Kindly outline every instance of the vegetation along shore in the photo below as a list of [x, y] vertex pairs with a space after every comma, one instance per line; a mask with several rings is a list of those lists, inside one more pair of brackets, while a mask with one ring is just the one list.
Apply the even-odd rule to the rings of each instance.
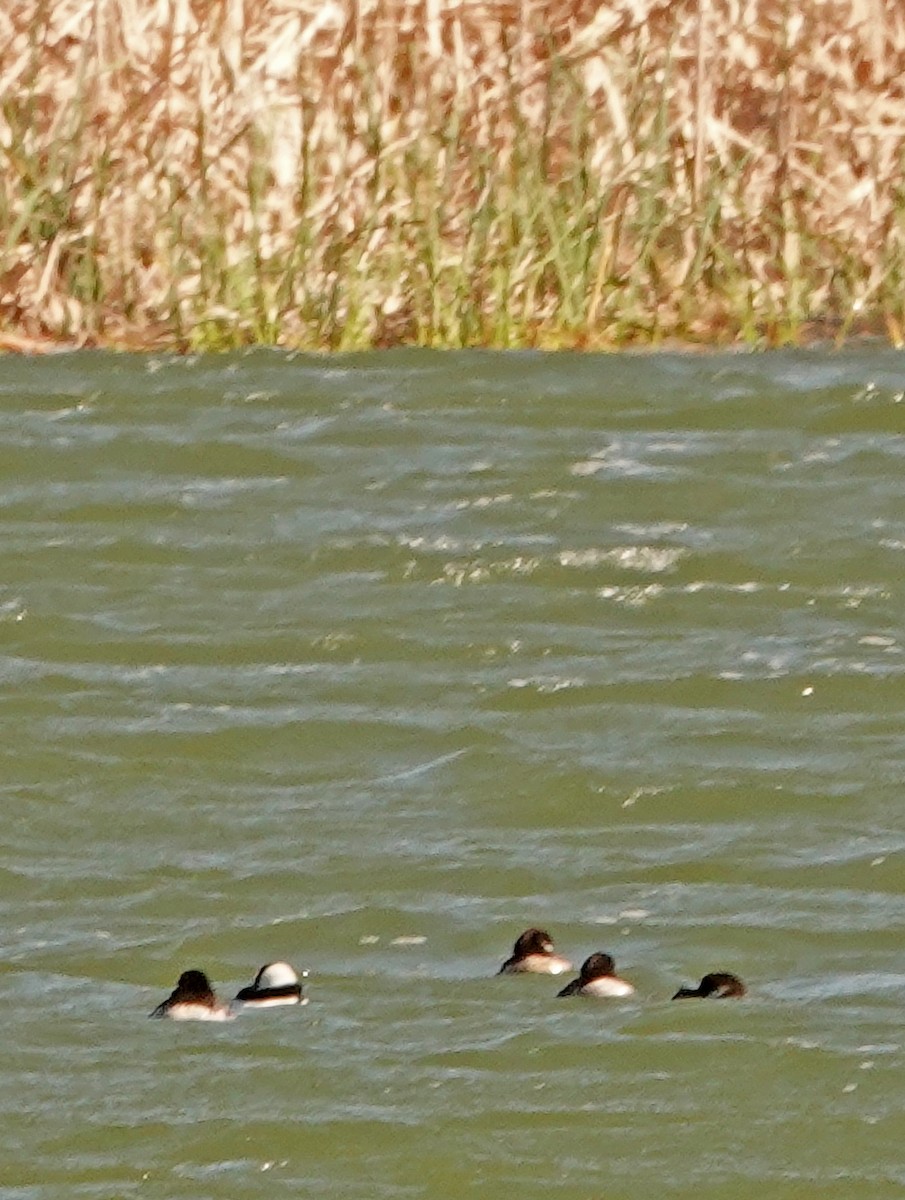
[[901, 345], [905, 326], [905, 12], [900, 0], [220, 0], [6, 0], [0, 15], [0, 346], [25, 349], [57, 344], [220, 349], [259, 343], [324, 351], [394, 345], [603, 348], [676, 343], [770, 345], [875, 333]]

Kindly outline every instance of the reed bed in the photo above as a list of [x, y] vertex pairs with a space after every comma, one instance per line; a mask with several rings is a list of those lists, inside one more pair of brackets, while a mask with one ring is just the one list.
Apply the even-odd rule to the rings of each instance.
[[905, 9], [900, 0], [250, 0], [5, 0], [0, 17], [0, 339], [9, 348], [65, 343], [189, 349], [271, 344], [310, 349], [345, 349], [392, 345], [596, 347], [677, 342], [773, 344], [878, 332], [900, 345], [905, 327]]

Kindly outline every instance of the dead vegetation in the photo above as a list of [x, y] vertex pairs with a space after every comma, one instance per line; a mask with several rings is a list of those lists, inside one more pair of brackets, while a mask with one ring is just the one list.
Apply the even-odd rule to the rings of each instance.
[[320, 349], [392, 345], [607, 346], [668, 341], [777, 343], [871, 331], [902, 340], [905, 263], [905, 5], [889, 0], [358, 0], [6, 0], [0, 18], [0, 346], [51, 341], [129, 346], [220, 347], [262, 343]]

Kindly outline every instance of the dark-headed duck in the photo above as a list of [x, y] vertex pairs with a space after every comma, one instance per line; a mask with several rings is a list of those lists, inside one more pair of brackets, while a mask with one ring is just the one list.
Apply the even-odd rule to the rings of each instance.
[[705, 974], [697, 988], [681, 987], [671, 999], [696, 998], [737, 998], [746, 995], [746, 988], [743, 982], [734, 974], [722, 972]]
[[633, 994], [635, 990], [632, 985], [615, 974], [615, 963], [610, 955], [603, 953], [595, 953], [588, 957], [582, 965], [579, 976], [558, 993], [559, 997], [578, 995], [606, 998], [627, 996]]
[[546, 931], [535, 928], [530, 928], [521, 934], [514, 945], [512, 956], [505, 961], [499, 970], [498, 974], [521, 973], [562, 974], [572, 969], [572, 963], [556, 953], [552, 939]]
[[182, 973], [173, 992], [148, 1015], [151, 1017], [178, 1020], [194, 1020], [223, 1021], [231, 1019], [232, 1015], [226, 1006], [219, 1002], [205, 973], [199, 970], [189, 970]]

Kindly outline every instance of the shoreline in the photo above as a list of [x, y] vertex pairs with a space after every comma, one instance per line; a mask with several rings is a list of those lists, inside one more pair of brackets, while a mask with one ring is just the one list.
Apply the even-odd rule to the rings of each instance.
[[361, 355], [399, 351], [425, 351], [436, 354], [477, 352], [503, 355], [529, 353], [549, 355], [563, 354], [653, 356], [660, 354], [680, 354], [697, 356], [761, 354], [783, 350], [832, 354], [847, 351], [902, 351], [905, 343], [879, 333], [865, 331], [851, 334], [843, 340], [821, 335], [781, 343], [728, 341], [719, 342], [685, 341], [677, 337], [664, 339], [656, 343], [633, 342], [616, 345], [514, 345], [499, 347], [490, 345], [436, 346], [401, 342], [391, 346], [366, 346], [338, 349], [288, 346], [277, 343], [250, 343], [237, 346], [198, 349], [194, 347], [170, 345], [164, 342], [146, 345], [97, 341], [78, 342], [61, 339], [37, 339], [0, 329], [0, 357], [45, 358], [57, 355], [100, 352], [127, 355], [166, 355], [174, 357], [188, 357], [200, 354], [219, 355], [268, 351], [284, 354], [327, 358], [333, 355]]

